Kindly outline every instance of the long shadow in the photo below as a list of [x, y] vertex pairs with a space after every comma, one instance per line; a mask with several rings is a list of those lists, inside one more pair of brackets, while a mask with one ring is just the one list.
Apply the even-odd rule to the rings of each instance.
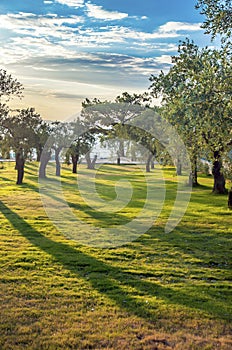
[[36, 162], [32, 162], [34, 161], [30, 162], [26, 162], [25, 167], [26, 168], [38, 168], [38, 164], [40, 163]]
[[[126, 216], [119, 213], [113, 212], [115, 213], [110, 213], [106, 211], [98, 211], [94, 209], [93, 209], [88, 205], [84, 203], [80, 203], [79, 201], [73, 202], [66, 200], [60, 196], [56, 195], [56, 187], [54, 187], [54, 193], [50, 190], [48, 194], [46, 191], [43, 191], [43, 195], [50, 197], [61, 203], [65, 203], [66, 204], [71, 208], [75, 210], [81, 211], [85, 213], [91, 217], [103, 223], [109, 225], [109, 221], [113, 225], [116, 223], [121, 222], [119, 223], [124, 224], [130, 221], [131, 219], [126, 218]], [[142, 197], [141, 200], [135, 200], [134, 198], [128, 203], [128, 207], [132, 207], [135, 208], [140, 209], [143, 207], [144, 203], [144, 199]], [[49, 179], [48, 181], [55, 184], [58, 182], [59, 183], [60, 182], [55, 179]], [[73, 187], [73, 184], [70, 185], [65, 182], [65, 188]], [[35, 191], [40, 191], [35, 186]], [[112, 196], [108, 196], [110, 197], [108, 198], [112, 200]], [[113, 187], [108, 185], [106, 185], [111, 188]], [[31, 188], [32, 190], [33, 188], [33, 184]], [[44, 182], [45, 184], [46, 186], [46, 182]], [[30, 187], [30, 185], [27, 186]]]
[[[127, 217], [118, 213], [109, 213], [105, 211], [97, 211], [93, 209], [88, 205], [84, 203], [81, 203], [68, 201], [60, 197], [55, 195], [52, 193], [46, 194], [48, 193], [43, 193], [44, 196], [50, 197], [54, 199], [58, 202], [63, 204], [67, 204], [70, 208], [76, 210], [81, 211], [98, 221], [100, 223], [109, 225], [110, 221], [111, 225], [118, 224], [124, 224], [130, 221], [132, 219], [125, 218]], [[133, 203], [135, 202], [132, 203], [137, 205], [135, 206], [138, 208], [142, 207], [142, 204], [139, 202]], [[36, 192], [39, 192], [39, 189], [35, 189]], [[29, 186], [26, 187], [30, 187], [30, 184]], [[33, 187], [32, 188], [34, 191]]]
[[[222, 319], [228, 319], [228, 312], [222, 303], [219, 296], [210, 294], [208, 296], [201, 294], [201, 286], [195, 287], [194, 292], [185, 293], [178, 291], [170, 287], [164, 287], [155, 282], [141, 280], [141, 272], [136, 275], [131, 274], [120, 268], [117, 268], [99, 260], [90, 255], [84, 253], [68, 244], [54, 241], [44, 236], [36, 230], [16, 213], [14, 212], [0, 200], [0, 210], [13, 226], [32, 244], [55, 258], [65, 268], [77, 276], [88, 280], [92, 287], [112, 300], [123, 309], [138, 316], [151, 321], [157, 319], [156, 309], [156, 305], [150, 305], [146, 303], [146, 297], [152, 297], [156, 296], [157, 299], [162, 299], [167, 304], [181, 305], [196, 311], [205, 311], [215, 317]], [[133, 292], [126, 292], [124, 287], [128, 287]], [[139, 300], [134, 298], [139, 295]]]
[[[39, 192], [39, 190], [38, 186], [36, 186], [31, 183], [29, 183], [24, 180], [26, 182], [24, 182], [16, 187], [19, 189], [21, 188], [30, 190], [35, 192]], [[15, 184], [17, 179], [13, 180], [9, 178], [4, 177], [0, 175], [0, 180], [4, 181], [5, 183], [12, 184], [10, 183]], [[33, 181], [35, 177], [31, 177], [31, 178], [28, 179]]]
[[8, 178], [4, 177], [0, 174], [0, 179], [6, 182], [11, 183], [11, 182], [15, 184], [15, 180], [12, 180]]
[[[147, 237], [147, 242], [137, 239], [137, 245], [132, 249], [141, 250], [143, 245], [151, 245], [154, 237], [160, 244], [166, 244], [167, 248], [174, 249], [182, 255], [183, 253], [190, 262], [191, 260], [191, 270], [195, 269], [201, 266], [210, 267], [213, 275], [213, 269], [217, 270], [220, 268], [222, 276], [220, 280], [225, 281], [228, 277], [228, 273], [224, 276], [224, 272], [229, 272], [231, 269], [230, 256], [231, 238], [229, 233], [226, 235], [219, 235], [216, 230], [210, 229], [209, 232], [201, 232], [195, 230], [189, 225], [185, 225], [185, 228], [176, 229], [171, 233], [167, 234], [160, 232], [159, 228], [152, 229], [146, 233]], [[221, 247], [227, 247], [227, 252], [221, 250]], [[197, 259], [193, 263], [192, 258]]]
[[37, 192], [38, 194], [39, 190], [38, 186], [33, 185], [32, 183], [24, 182], [20, 185], [19, 184], [19, 188], [28, 189], [30, 191]]
[[[126, 223], [131, 221], [132, 220], [118, 213], [109, 213], [105, 211], [98, 211], [94, 209], [85, 204], [75, 203], [68, 201], [67, 200], [67, 205], [68, 203], [69, 207], [77, 210], [82, 211], [99, 222], [100, 223], [108, 225], [113, 225], [116, 223], [117, 225], [121, 225], [126, 224]], [[137, 208], [141, 208], [141, 204], [140, 202], [138, 206], [137, 204]]]

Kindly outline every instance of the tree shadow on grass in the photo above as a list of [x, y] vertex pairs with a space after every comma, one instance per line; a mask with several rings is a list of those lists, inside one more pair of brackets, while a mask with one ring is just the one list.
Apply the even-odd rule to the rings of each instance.
[[0, 175], [0, 179], [4, 181], [5, 182], [10, 183], [14, 183], [15, 185], [15, 180], [13, 180], [7, 177], [2, 177], [4, 176]]
[[166, 304], [166, 318], [167, 316], [169, 307], [176, 306], [183, 310], [181, 307], [186, 307], [186, 314], [190, 310], [197, 312], [202, 311], [207, 313], [208, 315], [222, 319], [228, 319], [227, 311], [224, 305], [220, 300], [220, 296], [203, 295], [199, 286], [194, 286], [194, 288], [185, 293], [169, 286], [161, 286], [158, 282], [145, 281], [141, 278], [141, 274], [133, 274], [126, 272], [121, 268], [117, 268], [99, 260], [92, 256], [82, 252], [76, 248], [66, 243], [54, 241], [46, 237], [36, 230], [20, 216], [0, 201], [0, 210], [12, 225], [16, 229], [33, 245], [55, 258], [60, 264], [78, 277], [85, 279], [90, 283], [95, 290], [111, 299], [120, 307], [130, 313], [150, 321], [155, 321], [160, 315], [159, 305], [154, 302], [148, 304], [146, 298], [151, 298], [159, 300]]
[[39, 164], [38, 162], [28, 161], [30, 162], [27, 161], [25, 165], [25, 168], [38, 168]]

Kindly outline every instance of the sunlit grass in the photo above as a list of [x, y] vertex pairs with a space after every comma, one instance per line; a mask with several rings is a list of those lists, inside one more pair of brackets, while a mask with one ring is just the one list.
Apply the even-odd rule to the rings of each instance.
[[[0, 199], [1, 295], [0, 349], [8, 349], [150, 349], [230, 349], [232, 345], [230, 334], [231, 306], [231, 249], [232, 215], [228, 209], [226, 196], [217, 196], [212, 194], [212, 178], [200, 176], [201, 186], [193, 190], [192, 196], [186, 213], [178, 227], [170, 233], [164, 234], [164, 228], [175, 198], [176, 180], [174, 169], [168, 168], [164, 169], [167, 190], [165, 203], [161, 213], [152, 227], [135, 241], [116, 248], [103, 249], [85, 246], [68, 239], [56, 229], [45, 213], [39, 192], [36, 163], [27, 163], [24, 183], [21, 187], [15, 185], [15, 172], [13, 164], [4, 164], [4, 169], [0, 169]], [[143, 172], [132, 166], [108, 166], [100, 167], [96, 175], [96, 194], [107, 203], [116, 199], [115, 184], [122, 178], [129, 180], [132, 185], [133, 193], [126, 207], [115, 213], [97, 211], [92, 209], [79, 194], [77, 178], [67, 166], [62, 169], [62, 183], [65, 199], [69, 204], [74, 214], [92, 225], [104, 227], [124, 224], [134, 218], [144, 204], [146, 189]], [[91, 171], [81, 166], [78, 176], [87, 177]], [[148, 175], [152, 180], [157, 169]]]

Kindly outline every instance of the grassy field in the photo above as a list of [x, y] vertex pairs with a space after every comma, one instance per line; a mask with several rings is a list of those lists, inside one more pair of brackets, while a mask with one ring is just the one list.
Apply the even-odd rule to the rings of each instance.
[[[15, 185], [16, 173], [12, 164], [4, 164], [4, 169], [0, 169], [0, 239], [1, 261], [0, 294], [1, 304], [0, 327], [0, 350], [13, 350], [30, 349], [34, 350], [99, 349], [123, 350], [170, 349], [184, 350], [189, 349], [232, 349], [231, 328], [231, 253], [232, 212], [227, 209], [227, 197], [211, 194], [212, 178], [203, 176], [199, 178], [201, 186], [193, 190], [188, 210], [180, 223], [172, 233], [164, 234], [164, 227], [175, 197], [176, 179], [173, 169], [167, 167], [164, 171], [166, 179], [167, 193], [164, 207], [155, 224], [135, 241], [116, 248], [97, 248], [86, 246], [65, 237], [48, 218], [45, 212], [38, 189], [37, 163], [27, 163], [24, 184], [20, 186]], [[76, 189], [76, 178], [68, 167], [62, 169], [62, 181], [65, 197], [74, 213], [93, 226], [105, 226], [123, 224], [134, 218], [141, 208], [146, 190], [143, 174], [132, 166], [106, 166], [98, 170], [97, 189], [104, 200], [115, 198], [114, 183], [119, 177], [118, 168], [122, 176], [132, 181], [135, 192], [127, 208], [115, 214], [103, 213], [93, 210], [82, 199]], [[81, 165], [80, 176], [87, 176], [88, 171]], [[148, 174], [152, 178], [157, 170]]]

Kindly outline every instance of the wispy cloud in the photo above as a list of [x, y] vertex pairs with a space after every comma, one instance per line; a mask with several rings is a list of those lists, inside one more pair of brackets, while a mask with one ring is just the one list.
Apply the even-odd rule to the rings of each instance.
[[[201, 30], [199, 23], [174, 22], [168, 22], [158, 27], [142, 26], [147, 16], [129, 16], [127, 13], [107, 10], [102, 7], [83, 0], [44, 0], [45, 5], [54, 5], [52, 9], [55, 13], [38, 14], [29, 12], [8, 13], [0, 14], [0, 29], [4, 29], [4, 40], [1, 46], [0, 64], [5, 68], [17, 74], [18, 79], [23, 83], [31, 99], [36, 103], [39, 98], [41, 111], [45, 110], [44, 101], [53, 109], [54, 115], [61, 113], [57, 105], [57, 100], [62, 99], [63, 113], [68, 109], [68, 102], [72, 103], [73, 112], [76, 107], [74, 100], [80, 101], [87, 97], [96, 97], [109, 96], [109, 99], [119, 94], [119, 91], [138, 92], [147, 87], [149, 83], [148, 79], [151, 74], [158, 74], [160, 70], [167, 71], [171, 65], [170, 55], [175, 53], [177, 49], [176, 38], [186, 37], [189, 33]], [[65, 5], [73, 8], [58, 11], [61, 7], [54, 4]], [[50, 6], [46, 7], [51, 11]]]
[[55, 81], [62, 81], [59, 85], [63, 86], [63, 81], [89, 84], [92, 79], [96, 82], [95, 85], [103, 86], [103, 84], [112, 85], [112, 81], [115, 86], [120, 86], [123, 82], [128, 81], [129, 75], [131, 80], [138, 82], [143, 75], [146, 81], [150, 75], [157, 73], [160, 69], [165, 70], [169, 68], [171, 64], [171, 58], [167, 55], [161, 55], [157, 57], [150, 58], [144, 57], [136, 57], [132, 55], [99, 52], [94, 54], [82, 53], [77, 53], [73, 52], [73, 54], [57, 56], [51, 54], [48, 47], [46, 55], [41, 49], [41, 55], [36, 57], [30, 56], [26, 56], [26, 49], [23, 57], [21, 51], [21, 60], [11, 62], [11, 66], [16, 67], [21, 71], [22, 76], [32, 76], [35, 78], [51, 79]]
[[88, 16], [92, 18], [98, 19], [106, 21], [120, 20], [124, 19], [128, 17], [128, 14], [115, 11], [108, 11], [103, 9], [102, 6], [99, 6], [89, 3], [86, 4], [87, 11], [86, 11]]
[[[40, 55], [42, 45], [42, 52], [50, 52], [53, 48], [59, 56], [64, 50], [75, 51], [82, 49], [94, 49], [115, 47], [123, 49], [123, 47], [132, 47], [135, 51], [143, 49], [150, 50], [159, 50], [157, 40], [176, 38], [185, 35], [191, 31], [196, 31], [201, 29], [198, 23], [193, 24], [178, 22], [168, 22], [152, 32], [146, 32], [131, 28], [124, 25], [112, 25], [102, 26], [102, 24], [94, 27], [88, 26], [84, 15], [80, 16], [73, 15], [67, 16], [60, 16], [56, 14], [36, 15], [32, 13], [25, 13], [21, 12], [16, 14], [10, 14], [0, 15], [0, 28], [4, 28], [4, 30], [10, 30], [14, 35], [10, 40], [14, 45], [20, 42], [22, 46], [28, 47], [28, 51], [33, 50], [33, 54]], [[36, 54], [35, 45], [38, 45], [38, 52]], [[6, 43], [2, 49], [6, 48], [10, 45]], [[15, 54], [17, 57], [18, 53], [15, 49]]]
[[65, 5], [67, 6], [76, 8], [81, 7], [84, 5], [84, 0], [55, 0], [55, 2], [61, 4], [61, 5]]
[[64, 35], [66, 37], [73, 33], [73, 28], [78, 26], [84, 22], [84, 18], [80, 16], [73, 15], [69, 16], [59, 16], [55, 14], [37, 15], [30, 13], [25, 13], [21, 12], [17, 14], [12, 14], [0, 15], [0, 28], [4, 28], [6, 30], [10, 30], [16, 34], [18, 34], [23, 37], [24, 36], [28, 36], [40, 38], [57, 38], [62, 39]]

